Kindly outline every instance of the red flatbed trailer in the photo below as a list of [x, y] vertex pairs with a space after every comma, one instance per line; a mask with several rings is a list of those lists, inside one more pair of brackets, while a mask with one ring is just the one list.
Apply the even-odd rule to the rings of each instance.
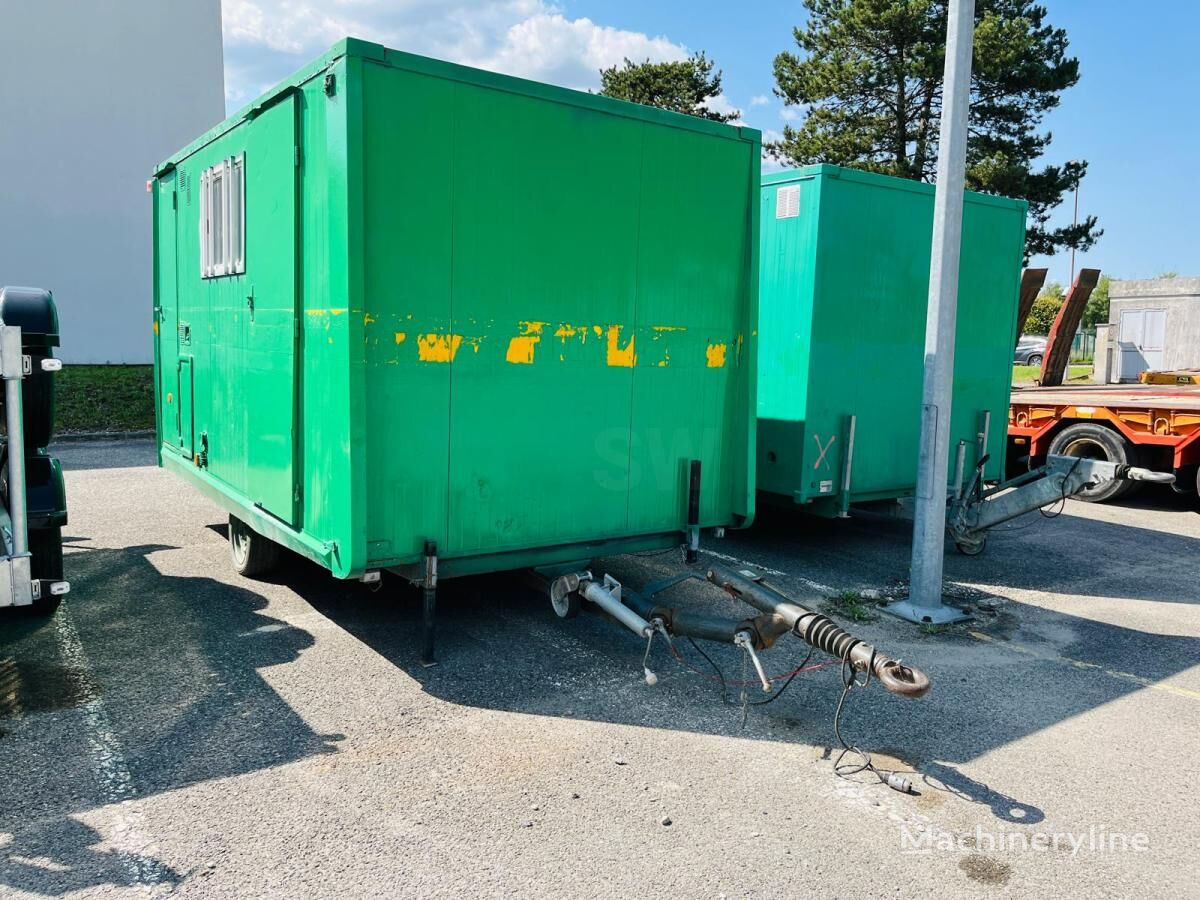
[[[1039, 465], [1049, 453], [1102, 459], [1176, 474], [1176, 490], [1200, 490], [1200, 385], [1134, 384], [1015, 388], [1011, 396], [1008, 427], [1010, 460], [1027, 459], [1029, 467]], [[1137, 485], [1134, 481], [1111, 482], [1077, 496], [1081, 499], [1099, 502], [1119, 497]]]

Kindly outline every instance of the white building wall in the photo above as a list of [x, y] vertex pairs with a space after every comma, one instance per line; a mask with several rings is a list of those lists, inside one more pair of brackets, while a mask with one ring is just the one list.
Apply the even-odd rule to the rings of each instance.
[[[1177, 277], [1139, 280], [1113, 281], [1110, 287], [1110, 339], [1113, 349], [1113, 363], [1109, 375], [1110, 382], [1135, 380], [1137, 369], [1157, 369], [1162, 370], [1200, 368], [1200, 277]], [[1153, 348], [1140, 352], [1121, 332], [1121, 314], [1127, 312], [1144, 316], [1147, 311], [1161, 311], [1162, 318], [1161, 340], [1153, 341]], [[1121, 353], [1131, 357], [1122, 380]]]
[[144, 188], [154, 165], [224, 118], [223, 59], [219, 0], [0, 0], [0, 284], [29, 285], [53, 290], [58, 307], [62, 334], [61, 356], [68, 362], [146, 363], [152, 360], [151, 204]]

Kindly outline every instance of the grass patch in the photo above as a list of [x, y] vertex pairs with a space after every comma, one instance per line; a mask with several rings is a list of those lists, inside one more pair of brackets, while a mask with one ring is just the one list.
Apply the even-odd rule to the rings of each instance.
[[[1040, 377], [1041, 371], [1041, 366], [1013, 365], [1013, 384], [1032, 384], [1034, 380]], [[1092, 372], [1092, 365], [1069, 365], [1067, 375], [1067, 381], [1078, 383], [1090, 383]]]
[[873, 601], [867, 600], [858, 591], [846, 590], [833, 595], [827, 598], [829, 605], [833, 611], [842, 616], [856, 622], [864, 622], [873, 621], [876, 617], [873, 611]]
[[61, 434], [99, 432], [153, 430], [155, 426], [153, 367], [149, 365], [67, 365], [55, 376], [57, 389], [57, 408], [56, 431]]

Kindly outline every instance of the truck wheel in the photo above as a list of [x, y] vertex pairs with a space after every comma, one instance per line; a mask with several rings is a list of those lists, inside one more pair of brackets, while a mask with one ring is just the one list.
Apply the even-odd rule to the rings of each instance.
[[229, 537], [232, 559], [235, 570], [241, 575], [251, 578], [259, 577], [268, 573], [278, 565], [280, 554], [279, 545], [256, 532], [238, 518], [232, 515], [229, 518]]
[[32, 578], [45, 580], [42, 596], [34, 601], [29, 610], [32, 615], [41, 616], [49, 616], [56, 612], [61, 602], [61, 596], [49, 594], [48, 582], [63, 580], [63, 560], [61, 527], [30, 529], [28, 533], [28, 544], [31, 557], [30, 565]]
[[[1060, 431], [1052, 440], [1049, 449], [1049, 454], [1109, 461], [1119, 465], [1136, 464], [1135, 448], [1124, 436], [1113, 430], [1101, 425], [1090, 423], [1076, 423]], [[1074, 495], [1075, 499], [1096, 503], [1108, 502], [1130, 494], [1141, 483], [1124, 480], [1118, 480], [1085, 489]]]

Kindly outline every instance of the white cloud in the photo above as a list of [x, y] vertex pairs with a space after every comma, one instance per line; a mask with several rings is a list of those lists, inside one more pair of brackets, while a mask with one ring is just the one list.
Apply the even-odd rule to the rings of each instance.
[[[764, 154], [762, 161], [762, 172], [767, 173], [780, 171], [793, 166], [781, 162], [769, 155]], [[762, 137], [763, 144], [782, 142], [784, 136], [781, 132], [771, 129], [763, 130]]]
[[[713, 112], [728, 115], [738, 111], [737, 107], [731, 103], [724, 93], [722, 93], [710, 98], [704, 103], [704, 107]], [[730, 124], [737, 125], [742, 125], [746, 124], [740, 117], [731, 121]]]
[[786, 106], [780, 110], [780, 117], [785, 121], [790, 122], [795, 121], [801, 118], [803, 114], [803, 110], [800, 107]]
[[750, 104], [752, 107], [765, 106], [770, 102], [770, 98], [766, 95], [757, 95], [751, 98]]
[[625, 59], [662, 61], [686, 58], [689, 49], [669, 39], [603, 25], [586, 18], [571, 19], [545, 0], [290, 0], [223, 0], [227, 101], [231, 108], [247, 102], [346, 36], [358, 37], [398, 49], [580, 89], [595, 89], [599, 84], [599, 70]]
[[651, 38], [643, 34], [599, 25], [586, 18], [571, 20], [556, 12], [534, 15], [510, 27], [496, 51], [480, 58], [460, 60], [479, 67], [582, 89], [598, 87], [600, 70], [628, 58], [638, 62], [648, 59], [655, 61], [680, 60], [687, 58], [687, 49], [662, 37]]

